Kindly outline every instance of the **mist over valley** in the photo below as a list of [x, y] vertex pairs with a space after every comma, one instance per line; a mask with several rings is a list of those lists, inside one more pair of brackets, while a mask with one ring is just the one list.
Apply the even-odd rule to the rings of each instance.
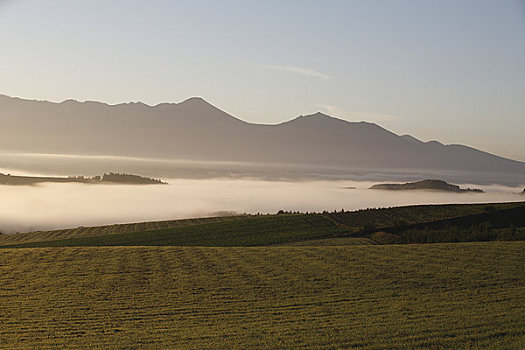
[[117, 185], [60, 184], [46, 183], [30, 186], [0, 186], [3, 199], [0, 205], [0, 232], [8, 233], [121, 223], [178, 219], [239, 214], [275, 213], [280, 210], [304, 212], [314, 212], [348, 210], [418, 204], [507, 202], [524, 200], [520, 188], [495, 185], [482, 187], [486, 193], [449, 193], [429, 191], [416, 191], [406, 192], [369, 190], [375, 182], [361, 181], [271, 181], [248, 179], [164, 179], [169, 185], [149, 185], [145, 186]]

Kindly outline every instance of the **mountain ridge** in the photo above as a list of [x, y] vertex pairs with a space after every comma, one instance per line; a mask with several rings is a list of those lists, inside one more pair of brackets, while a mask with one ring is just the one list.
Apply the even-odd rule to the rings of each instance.
[[330, 116], [321, 112], [300, 116], [278, 124], [257, 124], [242, 120], [216, 107], [200, 97], [193, 97], [178, 103], [162, 103], [152, 106], [139, 102], [123, 103], [112, 105], [94, 101], [79, 102], [74, 100], [58, 102], [28, 100], [0, 95], [0, 150], [7, 151], [42, 153], [58, 153], [88, 155], [98, 154], [211, 161], [299, 164], [311, 166], [341, 167], [359, 169], [391, 169], [417, 171], [468, 172], [485, 174], [496, 173], [522, 183], [525, 172], [525, 163], [509, 159], [463, 145], [445, 145], [437, 141], [423, 142], [410, 135], [398, 135], [376, 124], [363, 121], [353, 122]]

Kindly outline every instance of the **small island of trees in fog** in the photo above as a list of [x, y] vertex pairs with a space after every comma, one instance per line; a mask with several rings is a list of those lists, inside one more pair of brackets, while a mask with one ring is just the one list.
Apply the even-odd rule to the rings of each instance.
[[110, 172], [111, 173], [105, 173], [101, 176], [88, 177], [82, 176], [56, 177], [17, 176], [9, 174], [4, 174], [0, 173], [0, 185], [34, 185], [40, 183], [73, 183], [96, 184], [130, 184], [135, 185], [158, 184], [168, 184], [158, 179], [144, 177], [137, 175], [121, 173], [123, 174]]

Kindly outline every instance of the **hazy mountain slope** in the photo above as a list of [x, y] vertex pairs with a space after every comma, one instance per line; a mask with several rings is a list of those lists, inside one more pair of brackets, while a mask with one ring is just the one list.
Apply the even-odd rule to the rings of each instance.
[[349, 122], [318, 113], [308, 116], [302, 116], [277, 125], [263, 125], [246, 123], [220, 110], [200, 98], [192, 98], [177, 104], [160, 104], [152, 107], [141, 103], [110, 105], [97, 102], [80, 102], [69, 100], [59, 103], [18, 99], [0, 95], [0, 150], [45, 153], [98, 154], [247, 162], [263, 162], [361, 168], [402, 169], [432, 169], [477, 172], [495, 172], [517, 177], [525, 175], [525, 163], [507, 159], [461, 145], [444, 145], [438, 142], [422, 142], [408, 135], [399, 136], [372, 123], [360, 122]]

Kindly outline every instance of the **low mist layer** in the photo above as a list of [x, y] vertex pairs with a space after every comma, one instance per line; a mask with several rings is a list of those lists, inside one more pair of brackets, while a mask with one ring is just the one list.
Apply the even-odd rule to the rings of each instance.
[[465, 203], [515, 201], [524, 200], [523, 196], [518, 194], [522, 189], [499, 186], [482, 187], [487, 193], [451, 193], [416, 191], [400, 192], [369, 190], [373, 182], [330, 181], [290, 182], [221, 179], [193, 180], [168, 179], [169, 185], [153, 185], [142, 187], [123, 185], [106, 185], [94, 186], [79, 184], [43, 184], [36, 186], [1, 186], [2, 200], [0, 204], [0, 232], [7, 233], [86, 226], [221, 215], [227, 213], [276, 213], [279, 209], [305, 212], [329, 210], [354, 210], [363, 208], [382, 207], [416, 204]]
[[244, 178], [264, 180], [309, 181], [336, 180], [385, 182], [386, 181], [397, 181], [401, 182], [416, 181], [427, 178], [436, 178], [453, 183], [469, 183], [479, 185], [501, 184], [507, 186], [517, 186], [523, 184], [523, 175], [518, 178], [511, 175], [494, 172], [463, 172], [446, 170], [418, 169], [365, 168], [353, 167], [331, 167], [310, 165], [297, 165], [285, 163], [273, 163], [259, 164], [251, 162], [215, 162], [211, 161], [180, 159], [163, 159], [97, 155], [91, 156], [68, 154], [38, 154], [6, 153], [0, 152], [0, 173], [20, 175], [47, 176], [93, 176], [108, 172], [129, 173], [156, 178], [199, 179], [209, 179], [226, 178], [235, 179]]

